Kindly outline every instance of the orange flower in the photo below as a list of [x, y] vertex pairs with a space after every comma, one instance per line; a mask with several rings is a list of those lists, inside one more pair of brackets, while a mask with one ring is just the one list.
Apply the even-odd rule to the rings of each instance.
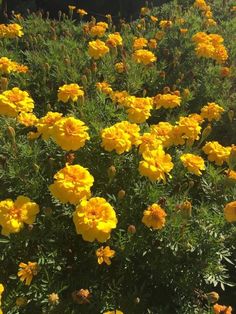
[[99, 265], [103, 263], [106, 263], [108, 265], [112, 264], [111, 263], [110, 259], [114, 257], [115, 253], [115, 251], [110, 249], [109, 245], [104, 248], [103, 246], [101, 247], [100, 248], [96, 250], [96, 255], [98, 259], [98, 263]]
[[20, 281], [25, 282], [26, 285], [30, 285], [34, 275], [35, 276], [36, 276], [38, 272], [38, 266], [37, 262], [30, 262], [29, 260], [28, 264], [26, 264], [22, 262], [19, 265], [20, 268], [17, 274], [20, 279]]

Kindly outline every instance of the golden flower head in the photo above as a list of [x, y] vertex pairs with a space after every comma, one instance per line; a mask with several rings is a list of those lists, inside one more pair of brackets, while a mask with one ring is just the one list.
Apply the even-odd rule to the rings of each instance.
[[143, 49], [137, 49], [133, 54], [133, 58], [135, 62], [140, 63], [146, 65], [147, 65], [151, 64], [157, 60], [156, 56], [150, 51]]
[[58, 95], [58, 100], [63, 102], [65, 103], [71, 100], [72, 102], [76, 102], [79, 98], [83, 98], [84, 96], [84, 92], [81, 87], [77, 84], [66, 84], [60, 87], [59, 86]]
[[217, 163], [215, 164], [221, 166], [224, 162], [228, 162], [231, 150], [231, 147], [225, 147], [220, 144], [216, 141], [212, 141], [214, 142], [208, 142], [204, 145], [202, 149], [207, 156], [208, 154], [208, 160]]
[[37, 262], [30, 262], [30, 260], [27, 264], [22, 262], [19, 265], [19, 270], [17, 274], [19, 278], [20, 276], [20, 281], [25, 282], [26, 285], [30, 285], [33, 278], [33, 277], [37, 275], [38, 271], [38, 266]]
[[52, 293], [48, 295], [48, 299], [49, 303], [54, 304], [58, 304], [59, 302], [59, 298], [58, 294], [53, 292], [54, 293]]
[[104, 242], [110, 238], [110, 234], [112, 229], [116, 228], [117, 221], [116, 214], [113, 208], [104, 198], [99, 197], [95, 197], [88, 200], [82, 200], [80, 204], [76, 207], [76, 211], [73, 214], [73, 221], [75, 225], [77, 234], [81, 234], [83, 239], [86, 241], [92, 242], [96, 240], [100, 242]]
[[180, 158], [184, 166], [185, 167], [187, 168], [189, 172], [194, 174], [198, 176], [199, 176], [203, 173], [201, 171], [205, 170], [205, 166], [203, 158], [199, 156], [193, 154], [189, 154], [183, 154]]
[[236, 201], [234, 201], [229, 203], [224, 207], [224, 211], [225, 219], [229, 222], [236, 222]]
[[206, 106], [202, 107], [201, 112], [201, 114], [202, 118], [207, 119], [209, 121], [216, 120], [216, 121], [220, 120], [221, 116], [221, 114], [225, 111], [222, 107], [215, 103], [208, 103]]
[[110, 249], [109, 245], [104, 248], [103, 246], [101, 247], [100, 248], [96, 250], [96, 255], [98, 259], [98, 263], [100, 266], [103, 262], [104, 263], [108, 265], [112, 264], [111, 263], [110, 259], [114, 257], [115, 255], [115, 251]]
[[18, 233], [24, 226], [24, 224], [33, 224], [36, 218], [36, 215], [39, 211], [39, 207], [36, 203], [31, 201], [28, 197], [22, 196], [18, 196], [15, 202], [13, 200], [9, 199], [0, 202], [0, 224], [2, 227], [1, 233], [4, 235], [8, 235], [11, 233]]
[[109, 49], [104, 42], [98, 39], [95, 41], [90, 41], [89, 44], [88, 54], [93, 58], [96, 60], [103, 57], [105, 55], [109, 52]]
[[90, 189], [92, 187], [94, 180], [93, 176], [89, 172], [88, 170], [79, 165], [66, 165], [66, 167], [60, 170], [54, 175], [54, 179], [55, 179], [54, 183], [49, 186], [49, 189], [53, 196], [63, 203], [77, 204], [83, 199], [90, 197], [91, 194]]
[[41, 135], [44, 140], [48, 140], [51, 137], [54, 125], [54, 124], [62, 118], [62, 114], [57, 112], [53, 112], [49, 111], [46, 115], [38, 120], [36, 124], [37, 130], [40, 136]]
[[161, 229], [164, 227], [165, 223], [165, 218], [167, 215], [165, 211], [157, 204], [154, 204], [150, 206], [144, 211], [142, 221], [147, 227], [155, 229]]
[[181, 101], [181, 97], [173, 94], [165, 93], [167, 94], [159, 94], [154, 97], [154, 106], [158, 109], [162, 107], [166, 109], [171, 109], [180, 106]]

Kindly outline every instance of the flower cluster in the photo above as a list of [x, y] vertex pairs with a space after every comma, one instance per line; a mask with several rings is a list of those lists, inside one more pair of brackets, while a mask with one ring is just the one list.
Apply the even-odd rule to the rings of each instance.
[[28, 197], [22, 196], [18, 196], [16, 201], [9, 199], [3, 200], [5, 201], [0, 201], [0, 224], [2, 227], [1, 233], [4, 235], [8, 235], [11, 233], [16, 233], [20, 231], [24, 226], [24, 224], [33, 224], [35, 221], [37, 213], [39, 213], [39, 207], [36, 203], [31, 201]]
[[201, 11], [203, 16], [206, 20], [206, 25], [209, 26], [215, 26], [217, 24], [215, 20], [213, 19], [213, 15], [211, 9], [211, 7], [204, 1], [206, 0], [195, 0], [194, 5], [197, 8]]
[[192, 38], [196, 45], [195, 51], [197, 56], [200, 57], [211, 58], [215, 60], [219, 63], [224, 63], [228, 58], [228, 54], [226, 49], [224, 45], [223, 44], [224, 39], [220, 35], [216, 34], [209, 34], [209, 35], [203, 32], [197, 32]]

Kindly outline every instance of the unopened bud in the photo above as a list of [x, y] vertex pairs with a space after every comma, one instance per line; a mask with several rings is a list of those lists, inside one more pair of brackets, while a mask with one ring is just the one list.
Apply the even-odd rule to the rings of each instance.
[[13, 127], [9, 126], [7, 129], [10, 136], [14, 139], [15, 139], [15, 134], [16, 136], [15, 129]]
[[181, 209], [181, 215], [182, 213], [183, 217], [187, 218], [191, 217], [192, 213], [192, 205], [190, 201], [187, 200], [185, 201], [180, 205], [179, 206], [180, 211]]
[[202, 142], [209, 136], [212, 131], [212, 128], [210, 124], [205, 128], [203, 129], [201, 137], [201, 142]]
[[27, 305], [27, 298], [23, 297], [18, 297], [16, 300], [16, 306], [21, 307], [23, 307]]
[[136, 233], [136, 229], [135, 225], [129, 225], [127, 231], [129, 232], [127, 233], [134, 234]]
[[1, 79], [1, 91], [3, 91], [7, 90], [8, 86], [8, 82], [9, 82], [7, 78], [3, 77]]
[[121, 199], [125, 199], [124, 198], [126, 194], [127, 193], [123, 190], [120, 190], [117, 195], [118, 197], [118, 199], [123, 200]]
[[217, 302], [219, 299], [219, 295], [218, 293], [213, 291], [214, 292], [207, 293], [206, 296], [207, 300], [211, 303], [212, 303], [212, 304]]
[[234, 110], [229, 110], [228, 112], [228, 116], [231, 123], [232, 123], [233, 119], [235, 115], [235, 114]]
[[109, 167], [107, 171], [108, 175], [108, 176], [110, 179], [114, 178], [114, 177], [116, 173], [116, 169], [114, 165], [113, 165]]

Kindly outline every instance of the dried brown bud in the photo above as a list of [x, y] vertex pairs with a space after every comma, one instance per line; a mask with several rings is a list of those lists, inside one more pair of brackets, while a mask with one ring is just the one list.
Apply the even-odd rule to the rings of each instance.
[[135, 234], [136, 233], [136, 229], [135, 225], [129, 225], [127, 231], [129, 232], [127, 233]]

